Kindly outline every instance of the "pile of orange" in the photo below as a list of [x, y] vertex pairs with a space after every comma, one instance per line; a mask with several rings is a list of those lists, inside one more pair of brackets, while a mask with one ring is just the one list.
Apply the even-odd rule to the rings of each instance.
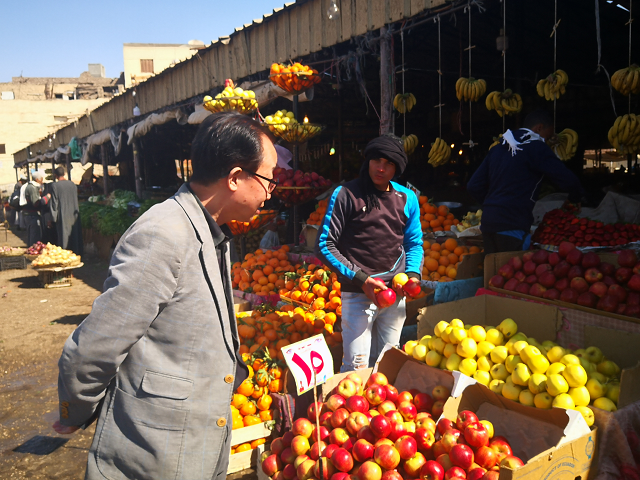
[[461, 222], [451, 213], [450, 214], [448, 207], [443, 205], [437, 206], [429, 202], [427, 196], [420, 196], [419, 198], [421, 223], [422, 229], [425, 232], [450, 231], [452, 225], [457, 225]]
[[476, 246], [467, 247], [459, 245], [456, 239], [452, 238], [448, 238], [442, 245], [436, 242], [423, 241], [423, 245], [425, 257], [422, 275], [424, 279], [435, 281], [445, 282], [455, 280], [457, 276], [457, 269], [462, 260], [465, 255], [481, 252], [480, 248]]
[[231, 447], [231, 455], [254, 449], [261, 445], [265, 444], [268, 438], [262, 438], [260, 439], [254, 440], [250, 442], [245, 443], [234, 446]]
[[304, 91], [317, 83], [321, 81], [318, 71], [309, 67], [296, 62], [289, 66], [276, 63], [272, 64], [270, 70], [270, 78], [273, 83], [286, 91], [291, 93]]
[[277, 294], [280, 289], [283, 289], [286, 283], [285, 277], [285, 273], [295, 271], [295, 266], [291, 265], [288, 256], [289, 247], [284, 245], [277, 250], [264, 250], [259, 249], [252, 253], [247, 253], [243, 262], [237, 262], [232, 265], [232, 288], [263, 296], [267, 296], [271, 294]]
[[288, 280], [284, 289], [279, 292], [281, 297], [291, 299], [293, 304], [302, 306], [313, 311], [323, 310], [335, 312], [337, 316], [341, 316], [342, 305], [341, 298], [341, 285], [337, 278], [337, 274], [332, 272], [326, 268], [311, 263], [302, 265], [296, 271], [285, 275]]
[[310, 214], [308, 219], [307, 219], [306, 223], [310, 225], [321, 225], [327, 209], [328, 199], [324, 199], [319, 201], [316, 210]]

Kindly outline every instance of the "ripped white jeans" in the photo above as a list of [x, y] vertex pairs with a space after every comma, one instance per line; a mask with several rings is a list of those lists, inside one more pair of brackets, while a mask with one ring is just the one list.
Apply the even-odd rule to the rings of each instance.
[[373, 366], [382, 350], [387, 343], [398, 346], [402, 328], [406, 319], [405, 298], [397, 299], [395, 304], [387, 308], [379, 309], [373, 304], [364, 293], [342, 292], [342, 316], [343, 358], [341, 372], [346, 372]]

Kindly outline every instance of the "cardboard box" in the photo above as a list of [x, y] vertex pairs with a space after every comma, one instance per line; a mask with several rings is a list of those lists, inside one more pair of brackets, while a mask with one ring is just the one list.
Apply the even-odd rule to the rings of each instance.
[[[610, 317], [630, 322], [640, 323], [640, 319], [623, 315], [603, 311], [557, 300], [550, 300], [503, 289], [493, 287], [489, 286], [489, 280], [498, 273], [499, 268], [508, 262], [510, 258], [517, 256], [521, 258], [526, 252], [522, 251], [516, 252], [505, 252], [487, 255], [484, 262], [484, 287], [490, 290], [511, 296], [523, 298], [587, 312], [592, 314]], [[597, 253], [601, 260], [612, 264], [617, 268], [619, 267], [617, 260], [617, 255], [610, 253]]]
[[484, 272], [484, 265], [485, 253], [475, 253], [473, 254], [465, 255], [457, 269], [456, 279], [461, 280], [483, 276]]
[[[488, 295], [484, 295], [453, 302], [427, 307], [419, 319], [418, 330], [418, 339], [427, 334], [433, 335], [435, 325], [442, 320], [449, 321], [458, 317], [466, 324], [497, 325], [506, 318], [513, 318], [516, 322], [519, 330], [541, 342], [545, 340], [556, 340], [557, 334], [562, 328], [563, 320], [562, 312], [555, 306], [529, 302], [525, 303], [521, 300]], [[620, 396], [617, 408], [621, 408], [640, 400], [640, 353], [637, 348], [640, 343], [640, 335], [610, 329], [585, 326], [585, 347], [593, 345], [601, 349], [605, 356], [617, 363], [622, 370]]]
[[233, 297], [234, 303], [234, 311], [236, 314], [240, 312], [251, 311], [252, 307], [250, 302], [241, 298], [235, 296]]
[[[229, 459], [229, 463], [227, 471], [227, 475], [251, 468], [261, 470], [260, 466], [258, 464], [261, 455], [265, 450], [265, 445], [263, 444], [254, 449], [239, 453], [230, 455]], [[269, 478], [263, 474], [264, 477]]]
[[404, 325], [413, 325], [417, 324], [418, 311], [428, 305], [432, 305], [434, 297], [435, 290], [422, 285], [422, 289], [426, 294], [426, 296], [416, 299], [409, 299], [407, 296], [406, 307], [406, 319]]
[[595, 462], [597, 429], [589, 431], [583, 421], [584, 432], [575, 434], [567, 432], [571, 423], [567, 411], [560, 409], [542, 410], [524, 406], [495, 394], [481, 384], [475, 384], [465, 388], [460, 396], [450, 398], [445, 405], [443, 416], [454, 422], [459, 411], [468, 410], [475, 412], [482, 419], [488, 420], [493, 423], [496, 435], [505, 435], [513, 450], [514, 455], [522, 459], [525, 465], [514, 470], [502, 467], [500, 471], [500, 479], [515, 480], [533, 480], [544, 479], [565, 480], [586, 479], [590, 473], [594, 476], [597, 463]]
[[[237, 429], [232, 431], [231, 445], [234, 446], [253, 441], [262, 438], [270, 437], [275, 421], [269, 421], [247, 427]], [[265, 445], [263, 444], [254, 449], [239, 453], [230, 455], [229, 460], [229, 464], [227, 474], [233, 473], [250, 468], [257, 468], [260, 456], [264, 450]]]

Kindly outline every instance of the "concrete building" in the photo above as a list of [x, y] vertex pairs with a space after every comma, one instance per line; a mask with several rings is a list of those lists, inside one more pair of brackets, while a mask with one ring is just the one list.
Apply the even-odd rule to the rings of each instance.
[[125, 89], [122, 79], [104, 77], [104, 67], [99, 64], [91, 64], [88, 71], [83, 73], [77, 78], [41, 78], [13, 77], [10, 83], [0, 83], [0, 185], [15, 183], [15, 175], [13, 153], [47, 136], [96, 108]]
[[204, 44], [198, 40], [193, 40], [186, 44], [162, 44], [128, 43], [123, 44], [124, 72], [125, 87], [129, 88], [138, 84], [170, 67], [193, 56], [199, 48], [204, 48]]

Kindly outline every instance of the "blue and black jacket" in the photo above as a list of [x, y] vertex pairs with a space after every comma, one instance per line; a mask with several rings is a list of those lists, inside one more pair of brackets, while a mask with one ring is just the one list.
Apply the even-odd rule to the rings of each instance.
[[369, 276], [376, 278], [388, 284], [395, 274], [405, 271], [408, 276], [420, 279], [424, 254], [418, 200], [414, 192], [394, 182], [390, 183], [390, 190], [386, 192], [377, 192], [380, 208], [369, 212], [366, 207], [364, 185], [359, 177], [337, 188], [331, 196], [326, 213], [318, 234], [315, 249], [316, 255], [339, 276], [343, 291], [362, 293], [362, 286]]

